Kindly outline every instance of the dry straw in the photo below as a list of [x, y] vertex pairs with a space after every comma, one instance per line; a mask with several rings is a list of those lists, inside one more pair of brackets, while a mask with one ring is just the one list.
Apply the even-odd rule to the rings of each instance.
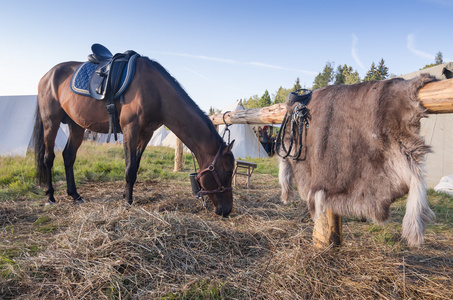
[[[1, 253], [7, 253], [6, 245], [21, 249], [12, 262], [2, 264], [0, 298], [29, 299], [453, 299], [453, 230], [439, 232], [428, 231], [425, 244], [421, 248], [408, 249], [400, 238], [399, 220], [391, 221], [387, 227], [378, 229], [369, 224], [350, 219], [344, 221], [344, 243], [342, 247], [320, 251], [313, 248], [311, 234], [313, 225], [304, 205], [298, 202], [285, 206], [280, 203], [278, 185], [272, 176], [255, 174], [251, 190], [240, 187], [235, 190], [235, 208], [230, 218], [220, 218], [212, 213], [212, 205], [207, 208], [192, 198], [188, 184], [168, 181], [138, 183], [135, 192], [137, 196], [135, 206], [126, 209], [122, 204], [122, 182], [94, 183], [81, 186], [80, 190], [90, 201], [76, 208], [64, 196], [61, 204], [48, 208], [27, 201], [1, 202]], [[47, 215], [48, 221], [41, 224], [36, 220]], [[34, 252], [28, 251], [33, 244], [38, 250]]]

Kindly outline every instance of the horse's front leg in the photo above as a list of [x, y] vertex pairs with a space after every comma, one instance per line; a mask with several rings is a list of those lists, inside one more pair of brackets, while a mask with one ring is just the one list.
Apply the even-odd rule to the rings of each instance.
[[69, 125], [70, 132], [67, 143], [63, 152], [63, 155], [65, 170], [67, 185], [67, 194], [73, 197], [74, 203], [83, 203], [83, 199], [78, 193], [76, 188], [74, 176], [73, 167], [76, 157], [77, 151], [81, 144], [83, 140], [84, 133], [84, 129], [73, 122], [72, 121]]
[[128, 204], [133, 204], [133, 187], [136, 181], [141, 158], [144, 151], [152, 135], [152, 131], [147, 133], [145, 130], [146, 135], [141, 135], [139, 136], [134, 134], [138, 130], [130, 130], [130, 126], [128, 129], [123, 129], [123, 142], [125, 154], [126, 176], [126, 184], [125, 191], [123, 196], [126, 200]]
[[125, 154], [125, 173], [126, 185], [125, 190], [123, 196], [128, 204], [132, 204], [133, 200], [133, 187], [136, 181], [138, 168], [137, 157], [137, 130], [133, 124], [128, 124], [130, 125], [123, 128], [123, 143]]

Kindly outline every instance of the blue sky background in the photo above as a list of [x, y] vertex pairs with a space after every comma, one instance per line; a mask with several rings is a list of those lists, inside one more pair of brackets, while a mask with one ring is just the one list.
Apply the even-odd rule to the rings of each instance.
[[[147, 1], [42, 1], [1, 0], [0, 5], [0, 95], [17, 95], [36, 94], [39, 80], [49, 69], [60, 62], [73, 60], [85, 61], [93, 43], [102, 43], [114, 53], [132, 49], [161, 63], [182, 85], [198, 105], [206, 111], [212, 106], [219, 109], [229, 105], [238, 99], [244, 99], [256, 94], [260, 97], [266, 89], [273, 95], [280, 86], [291, 88], [298, 76], [303, 87], [311, 87], [315, 76], [331, 61], [335, 66], [346, 64], [357, 70], [362, 78], [373, 62], [378, 63], [382, 57], [390, 73], [398, 75], [413, 72], [434, 61], [435, 54], [441, 50], [445, 61], [453, 61], [453, 33], [452, 29], [453, 0], [309, 1], [249, 1], [245, 0], [211, 1], [192, 0], [188, 1], [155, 0]], [[104, 8], [103, 15], [92, 12]]]

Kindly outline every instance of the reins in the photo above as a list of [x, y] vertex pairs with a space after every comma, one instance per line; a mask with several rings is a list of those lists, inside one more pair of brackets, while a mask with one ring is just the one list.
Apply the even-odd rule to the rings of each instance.
[[[307, 107], [311, 99], [312, 91], [302, 89], [291, 93], [288, 97], [289, 107], [291, 107], [296, 103], [297, 103], [292, 110], [288, 109], [286, 113], [280, 130], [278, 134], [275, 146], [275, 152], [284, 159], [289, 157], [295, 160], [299, 159], [302, 154], [304, 129], [305, 127], [305, 140], [309, 126], [309, 122], [311, 119], [310, 111]], [[286, 149], [285, 140], [287, 128], [289, 122], [291, 122], [289, 147]], [[297, 140], [298, 148], [296, 154], [290, 155], [296, 138]], [[301, 91], [303, 91], [302, 95], [297, 94]]]

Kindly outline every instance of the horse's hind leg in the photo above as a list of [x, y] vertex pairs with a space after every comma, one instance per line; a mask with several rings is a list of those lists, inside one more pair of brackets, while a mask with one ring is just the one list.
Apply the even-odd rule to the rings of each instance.
[[78, 193], [76, 188], [74, 176], [73, 167], [76, 157], [77, 151], [81, 144], [83, 140], [84, 132], [84, 128], [83, 128], [71, 121], [68, 125], [69, 125], [70, 132], [67, 143], [63, 152], [63, 155], [65, 170], [67, 185], [67, 191], [68, 195], [72, 196], [75, 203], [82, 203], [83, 201], [82, 197]]
[[52, 182], [52, 171], [55, 155], [54, 149], [56, 136], [59, 128], [59, 121], [51, 120], [47, 122], [44, 122], [44, 141], [45, 147], [44, 160], [44, 164], [46, 169], [47, 183], [46, 196], [47, 194], [47, 203], [52, 204], [56, 202], [54, 196], [54, 190]]

